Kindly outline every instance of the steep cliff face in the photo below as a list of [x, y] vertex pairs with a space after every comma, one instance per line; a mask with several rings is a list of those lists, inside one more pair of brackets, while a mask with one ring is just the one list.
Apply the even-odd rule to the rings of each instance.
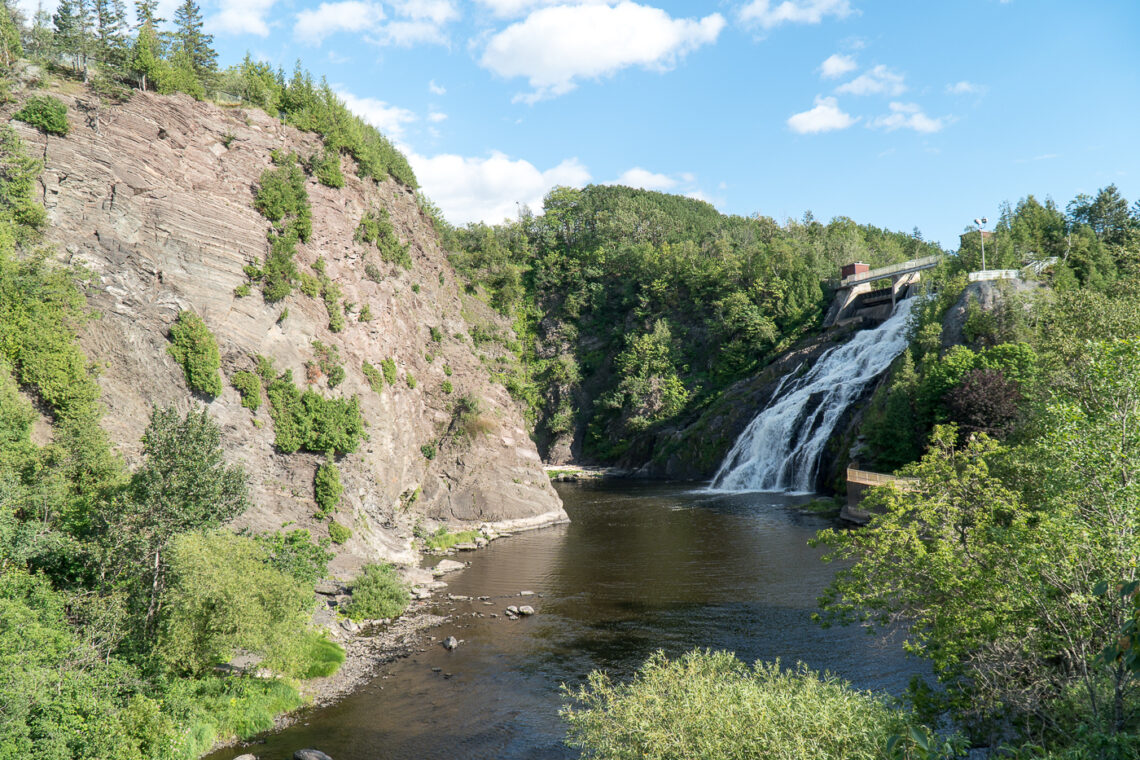
[[[126, 104], [92, 109], [78, 97], [60, 96], [69, 105], [73, 130], [66, 138], [48, 137], [18, 122], [13, 124], [32, 151], [43, 155], [42, 191], [51, 226], [49, 237], [65, 260], [86, 265], [95, 276], [87, 296], [100, 317], [85, 327], [82, 344], [90, 357], [103, 365], [100, 382], [106, 407], [105, 426], [128, 460], [135, 458], [152, 405], [188, 406], [192, 400], [179, 365], [167, 354], [167, 331], [181, 309], [197, 312], [219, 341], [224, 376], [254, 368], [256, 354], [268, 356], [303, 384], [314, 339], [338, 348], [348, 374], [333, 391], [317, 383], [323, 394], [359, 398], [368, 438], [359, 450], [338, 462], [345, 491], [336, 519], [354, 530], [332, 569], [348, 573], [361, 562], [381, 558], [412, 561], [411, 532], [417, 520], [528, 526], [566, 519], [512, 400], [473, 356], [453, 272], [412, 192], [396, 183], [357, 179], [350, 160], [344, 158], [345, 188], [333, 189], [308, 180], [313, 222], [312, 239], [298, 247], [296, 263], [305, 272], [320, 258], [354, 310], [342, 332], [331, 333], [325, 303], [296, 291], [281, 304], [266, 304], [258, 291], [239, 299], [233, 290], [247, 281], [242, 267], [265, 261], [269, 224], [253, 207], [254, 187], [274, 148], [308, 156], [321, 149], [319, 138], [285, 126], [258, 110], [225, 109], [185, 97], [136, 93]], [[314, 519], [313, 478], [320, 455], [276, 452], [268, 404], [251, 413], [227, 382], [224, 392], [207, 406], [222, 428], [228, 455], [248, 469], [255, 506], [238, 520], [238, 526], [270, 531], [289, 521], [325, 536], [328, 523]], [[381, 261], [374, 250], [353, 241], [355, 228], [367, 210], [386, 207], [398, 236], [408, 244], [413, 266], [408, 270]], [[378, 366], [388, 357], [398, 365], [398, 381], [374, 392], [361, 371], [362, 361]], [[481, 414], [468, 433], [457, 431], [455, 400], [465, 395], [479, 400]], [[379, 282], [365, 276], [366, 262], [380, 269]], [[427, 443], [439, 448], [430, 461], [420, 450]], [[367, 304], [372, 320], [357, 318]]]

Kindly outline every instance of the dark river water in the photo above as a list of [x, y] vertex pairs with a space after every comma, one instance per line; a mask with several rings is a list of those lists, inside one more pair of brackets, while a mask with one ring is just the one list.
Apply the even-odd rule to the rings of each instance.
[[[811, 621], [817, 599], [836, 569], [820, 561], [821, 551], [807, 547], [807, 540], [832, 521], [795, 509], [811, 497], [774, 494], [712, 495], [674, 485], [614, 482], [601, 484], [558, 486], [572, 523], [513, 536], [459, 557], [472, 563], [468, 570], [450, 577], [438, 610], [453, 615], [452, 621], [430, 632], [437, 639], [425, 651], [387, 666], [375, 681], [335, 706], [306, 714], [300, 723], [253, 746], [216, 753], [209, 760], [227, 760], [248, 751], [265, 760], [285, 760], [298, 748], [315, 747], [337, 760], [572, 758], [578, 754], [563, 745], [564, 728], [558, 717], [562, 684], [577, 685], [595, 668], [621, 678], [631, 675], [654, 649], [677, 655], [696, 647], [731, 650], [746, 661], [779, 659], [790, 665], [801, 660], [820, 670], [829, 670], [861, 687], [898, 693], [920, 666], [858, 629], [823, 629]], [[506, 605], [531, 604], [538, 614], [511, 622], [502, 615]], [[492, 597], [492, 603], [446, 601], [446, 594]], [[464, 642], [448, 653], [438, 642], [451, 634]]]

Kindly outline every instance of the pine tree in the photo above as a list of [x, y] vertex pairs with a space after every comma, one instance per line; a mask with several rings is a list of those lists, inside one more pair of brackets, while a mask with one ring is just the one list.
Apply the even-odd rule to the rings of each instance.
[[140, 90], [148, 90], [148, 78], [152, 87], [156, 84], [154, 80], [160, 75], [162, 68], [165, 64], [161, 56], [161, 43], [152, 23], [144, 21], [138, 32], [130, 54], [128, 65], [129, 71], [138, 79]]
[[135, 5], [135, 11], [137, 22], [136, 29], [141, 30], [143, 26], [149, 23], [153, 31], [166, 20], [157, 15], [158, 7], [158, 0], [136, 0]]
[[28, 42], [28, 51], [29, 55], [39, 60], [45, 60], [52, 55], [55, 35], [51, 16], [44, 8], [41, 0], [33, 20], [33, 24]]
[[216, 70], [216, 53], [212, 46], [213, 36], [203, 33], [203, 21], [199, 6], [192, 0], [185, 0], [175, 13], [175, 47], [183, 53], [195, 75], [201, 80], [209, 78]]
[[4, 2], [0, 2], [0, 71], [7, 70], [22, 53], [18, 29], [7, 7]]
[[126, 35], [127, 27], [123, 0], [93, 0], [93, 9], [96, 32], [95, 57], [102, 64], [112, 69], [121, 69], [125, 61], [128, 44]]
[[56, 40], [60, 54], [73, 57], [75, 62], [74, 70], [83, 72], [85, 81], [88, 75], [88, 58], [91, 47], [93, 22], [90, 0], [60, 0], [56, 13], [53, 17], [56, 33]]

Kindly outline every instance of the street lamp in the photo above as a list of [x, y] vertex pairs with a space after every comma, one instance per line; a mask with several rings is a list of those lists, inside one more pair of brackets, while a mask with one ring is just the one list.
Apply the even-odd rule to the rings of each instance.
[[978, 227], [981, 244], [982, 266], [982, 271], [986, 270], [985, 262], [984, 243], [984, 235], [981, 227], [989, 221], [985, 216], [981, 218], [975, 218], [974, 222]]

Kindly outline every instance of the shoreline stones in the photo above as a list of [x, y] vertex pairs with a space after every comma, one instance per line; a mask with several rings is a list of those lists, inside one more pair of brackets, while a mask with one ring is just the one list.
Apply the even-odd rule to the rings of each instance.
[[449, 636], [442, 642], [442, 646], [446, 649], [450, 651], [454, 650], [459, 646], [460, 642], [453, 636]]
[[309, 748], [311, 749], [303, 749], [295, 751], [293, 755], [293, 760], [333, 760], [330, 756], [318, 750]]

